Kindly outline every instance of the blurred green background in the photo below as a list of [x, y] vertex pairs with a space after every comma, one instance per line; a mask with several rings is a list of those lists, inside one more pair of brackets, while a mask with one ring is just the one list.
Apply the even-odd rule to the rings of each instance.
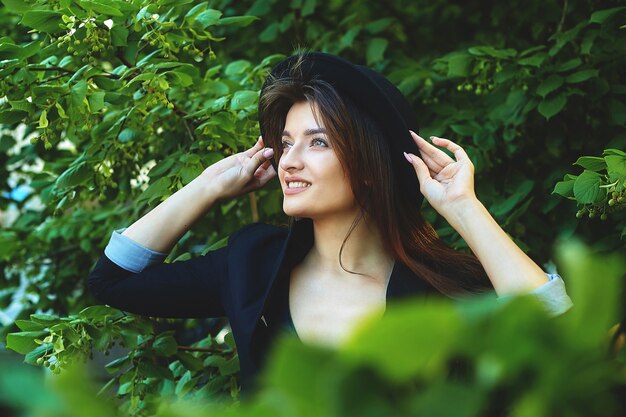
[[[626, 53], [626, 7], [619, 1], [498, 2], [492, 1], [244, 1], [0, 0], [0, 289], [0, 338], [10, 350], [0, 349], [3, 406], [8, 414], [69, 415], [87, 407], [95, 414], [153, 415], [166, 396], [189, 400], [195, 397], [231, 407], [222, 413], [262, 415], [619, 415], [624, 412], [623, 349], [618, 349], [623, 315], [626, 184]], [[128, 225], [197, 176], [208, 164], [253, 145], [259, 133], [256, 111], [260, 87], [272, 65], [299, 48], [330, 52], [383, 73], [407, 96], [416, 110], [421, 134], [445, 136], [464, 146], [476, 167], [476, 194], [515, 242], [548, 272], [561, 273], [576, 307], [558, 320], [547, 319], [529, 299], [503, 308], [486, 299], [462, 306], [416, 303], [389, 312], [389, 327], [375, 324], [341, 352], [329, 352], [285, 342], [268, 377], [268, 390], [250, 405], [239, 406], [236, 351], [224, 320], [154, 321], [97, 305], [85, 289], [85, 278], [109, 239], [111, 231]], [[221, 246], [232, 232], [253, 221], [285, 224], [280, 188], [276, 182], [255, 193], [214, 207], [176, 246], [168, 259], [183, 260]], [[470, 250], [456, 232], [425, 203], [422, 209], [441, 237], [458, 251]], [[191, 415], [194, 405], [159, 411], [168, 415]], [[92, 376], [97, 398], [81, 380], [84, 372]], [[59, 384], [57, 390], [40, 386], [42, 374]], [[84, 361], [87, 370], [68, 370]], [[556, 256], [557, 241], [566, 255]]]

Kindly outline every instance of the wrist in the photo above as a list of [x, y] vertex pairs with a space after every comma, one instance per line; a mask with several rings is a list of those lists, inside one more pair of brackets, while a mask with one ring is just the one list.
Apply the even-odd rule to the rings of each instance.
[[202, 172], [196, 179], [198, 182], [201, 189], [201, 195], [208, 201], [210, 205], [217, 203], [221, 200], [223, 191], [220, 186], [218, 181], [215, 180], [215, 176], [209, 167]]
[[467, 198], [448, 205], [444, 213], [442, 213], [443, 217], [447, 220], [450, 225], [461, 234], [463, 233], [469, 223], [486, 214], [489, 214], [487, 210], [481, 202], [475, 197]]

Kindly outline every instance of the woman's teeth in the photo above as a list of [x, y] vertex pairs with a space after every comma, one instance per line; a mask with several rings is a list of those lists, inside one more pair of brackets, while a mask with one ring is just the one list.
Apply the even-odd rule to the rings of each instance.
[[288, 184], [288, 188], [303, 188], [308, 187], [312, 184], [310, 184], [303, 182], [291, 182]]

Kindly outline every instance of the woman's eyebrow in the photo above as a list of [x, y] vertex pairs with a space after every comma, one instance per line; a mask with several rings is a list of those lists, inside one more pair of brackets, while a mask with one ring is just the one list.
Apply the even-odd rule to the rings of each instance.
[[[308, 129], [304, 131], [304, 135], [307, 136], [322, 133], [326, 133], [326, 129], [324, 128], [316, 128], [314, 129]], [[288, 131], [284, 130], [282, 133], [282, 136], [292, 137]]]

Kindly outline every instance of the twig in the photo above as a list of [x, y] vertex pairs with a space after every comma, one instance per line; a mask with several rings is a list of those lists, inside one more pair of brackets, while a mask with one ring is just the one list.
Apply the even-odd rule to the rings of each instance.
[[59, 67], [29, 67], [28, 70], [35, 71], [60, 71], [64, 72], [68, 74], [72, 74], [72, 76], [75, 72], [71, 70], [65, 68]]
[[248, 193], [251, 207], [252, 217], [253, 222], [258, 222], [259, 220], [259, 216], [257, 202], [256, 196], [255, 192], [250, 192], [249, 195]]
[[192, 132], [187, 122], [187, 120], [183, 118], [183, 123], [190, 138], [193, 143], [195, 141], [195, 137], [194, 137]]
[[564, 3], [561, 18], [556, 30], [557, 33], [561, 32], [564, 22], [566, 14], [568, 4], [568, 0], [564, 0]]
[[188, 346], [182, 346], [178, 345], [177, 348], [179, 350], [195, 352], [219, 353], [224, 352], [224, 349], [218, 348], [204, 348]]
[[124, 56], [121, 48], [117, 48], [115, 55], [121, 62], [129, 68], [131, 68], [135, 66]]

